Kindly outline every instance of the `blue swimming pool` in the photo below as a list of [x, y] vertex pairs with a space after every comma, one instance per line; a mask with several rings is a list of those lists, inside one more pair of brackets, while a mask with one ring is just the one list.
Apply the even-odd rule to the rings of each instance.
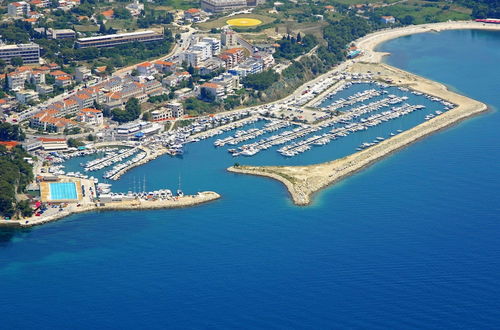
[[75, 183], [71, 182], [66, 182], [64, 183], [50, 183], [50, 194], [49, 199], [52, 200], [73, 200], [77, 199], [77, 194], [76, 187]]

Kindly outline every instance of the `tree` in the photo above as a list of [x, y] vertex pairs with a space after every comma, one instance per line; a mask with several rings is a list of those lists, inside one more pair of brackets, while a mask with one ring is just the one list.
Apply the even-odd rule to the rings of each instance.
[[23, 65], [23, 61], [22, 57], [13, 57], [11, 60], [11, 64], [14, 66], [21, 66]]
[[145, 112], [142, 117], [142, 120], [146, 121], [150, 121], [151, 119], [151, 113], [149, 112]]

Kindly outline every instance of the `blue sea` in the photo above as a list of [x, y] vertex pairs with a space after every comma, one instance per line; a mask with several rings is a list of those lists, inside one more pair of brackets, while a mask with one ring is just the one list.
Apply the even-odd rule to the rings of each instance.
[[[224, 170], [235, 161], [224, 149], [214, 149], [211, 140], [189, 145], [183, 158], [163, 157], [130, 171], [112, 189], [125, 191], [145, 179], [148, 190], [166, 187], [177, 189], [179, 181], [187, 194], [205, 189], [219, 192], [224, 197], [213, 203], [186, 209], [137, 212], [108, 212], [81, 214], [39, 227], [23, 230], [4, 230], [0, 232], [0, 329], [85, 329], [94, 328], [199, 329], [272, 328], [277, 329], [370, 328], [500, 328], [500, 201], [498, 194], [500, 183], [499, 82], [500, 32], [461, 30], [413, 35], [386, 42], [379, 49], [392, 53], [385, 59], [388, 63], [446, 84], [454, 90], [487, 103], [491, 111], [427, 138], [389, 157], [369, 168], [319, 193], [310, 207], [295, 207], [281, 183], [264, 178], [232, 174]], [[335, 151], [335, 143], [288, 160], [271, 151], [237, 161], [241, 163], [263, 164], [284, 163], [311, 163], [332, 159], [346, 151]], [[352, 149], [359, 141], [345, 147]]]

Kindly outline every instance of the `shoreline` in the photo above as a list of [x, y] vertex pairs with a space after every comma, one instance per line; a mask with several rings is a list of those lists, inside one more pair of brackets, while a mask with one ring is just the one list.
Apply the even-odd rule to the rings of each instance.
[[[376, 162], [433, 134], [458, 124], [465, 120], [489, 110], [488, 105], [452, 91], [445, 85], [392, 66], [382, 63], [383, 57], [389, 54], [375, 51], [376, 47], [386, 41], [403, 36], [419, 33], [457, 29], [485, 29], [484, 24], [475, 22], [448, 22], [444, 23], [427, 24], [423, 26], [414, 26], [375, 32], [360, 39], [355, 42], [364, 54], [348, 64], [347, 70], [358, 72], [374, 70], [379, 70], [383, 72], [378, 79], [382, 80], [389, 79], [395, 82], [390, 85], [409, 87], [417, 91], [440, 98], [449, 102], [456, 104], [455, 108], [439, 116], [427, 121], [369, 148], [332, 161], [304, 166], [234, 166], [227, 168], [229, 172], [262, 176], [278, 180], [285, 185], [292, 198], [294, 204], [304, 206], [311, 204], [314, 196], [317, 192], [371, 166]], [[493, 26], [486, 29], [500, 31], [500, 26]]]
[[102, 203], [92, 203], [84, 204], [79, 207], [72, 207], [68, 210], [62, 211], [52, 215], [44, 217], [38, 217], [34, 216], [27, 218], [16, 220], [0, 220], [0, 227], [11, 228], [24, 228], [36, 226], [51, 222], [56, 221], [75, 214], [90, 212], [136, 210], [170, 209], [191, 207], [207, 203], [218, 199], [222, 196], [217, 193], [210, 191], [199, 192], [197, 195], [188, 195], [174, 199], [149, 201], [145, 200], [137, 200]]

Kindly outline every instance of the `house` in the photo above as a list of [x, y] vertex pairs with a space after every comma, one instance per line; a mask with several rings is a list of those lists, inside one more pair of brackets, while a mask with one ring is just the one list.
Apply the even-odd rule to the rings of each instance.
[[161, 94], [163, 91], [162, 85], [159, 81], [155, 80], [150, 80], [152, 81], [148, 81], [143, 84], [143, 92], [148, 95], [152, 95]]
[[325, 7], [324, 5], [324, 9], [328, 12], [334, 12], [336, 11], [334, 6], [330, 5], [326, 5]]
[[184, 19], [188, 21], [198, 22], [201, 18], [201, 12], [199, 9], [193, 8], [191, 8], [184, 11]]
[[263, 69], [266, 70], [274, 66], [275, 62], [273, 55], [267, 52], [257, 52], [253, 54], [252, 57], [261, 61], [263, 65]]
[[152, 111], [151, 114], [151, 121], [161, 121], [169, 119], [173, 117], [172, 112], [171, 110], [162, 107], [161, 109]]
[[96, 125], [99, 126], [103, 124], [104, 120], [103, 114], [101, 110], [93, 109], [95, 108], [85, 108], [80, 111], [77, 115], [77, 119], [78, 121], [92, 125]]
[[63, 105], [62, 111], [63, 109], [64, 114], [71, 115], [75, 115], [73, 114], [77, 113], [80, 108], [80, 106], [78, 102], [75, 99], [72, 98], [62, 101]]
[[381, 18], [381, 22], [385, 24], [394, 24], [396, 21], [395, 17], [391, 16], [382, 16]]
[[215, 83], [208, 82], [203, 84], [200, 87], [200, 98], [206, 98], [221, 99], [225, 94], [224, 87], [220, 85]]
[[46, 95], [52, 93], [54, 90], [52, 86], [43, 84], [37, 84], [36, 87], [36, 92], [37, 92], [41, 95]]
[[239, 87], [239, 76], [230, 74], [231, 73], [224, 73], [210, 80], [210, 82], [223, 86], [226, 93], [230, 93], [231, 92]]
[[92, 107], [94, 103], [94, 99], [88, 94], [82, 91], [74, 95], [71, 99], [75, 101], [78, 105], [78, 108], [81, 109], [88, 108]]
[[13, 2], [8, 4], [7, 8], [7, 12], [9, 16], [16, 17], [20, 17], [27, 16], [30, 10], [30, 6], [27, 2], [23, 1], [19, 1], [21, 2]]
[[144, 76], [151, 76], [159, 72], [156, 69], [154, 64], [150, 62], [145, 62], [136, 66], [136, 70], [138, 71], [139, 75]]
[[166, 109], [171, 112], [172, 116], [176, 118], [179, 118], [183, 116], [184, 115], [184, 111], [182, 103], [178, 102], [171, 101], [166, 104]]
[[55, 84], [60, 87], [63, 88], [70, 86], [73, 82], [73, 81], [70, 76], [66, 75], [64, 76], [59, 76], [55, 78]]
[[38, 93], [32, 90], [23, 90], [16, 92], [16, 98], [19, 102], [23, 104], [27, 104], [30, 102], [36, 102], [39, 100], [38, 95]]
[[24, 85], [26, 80], [27, 80], [27, 74], [20, 73], [16, 72], [12, 72], [12, 73], [7, 74], [7, 80], [8, 86], [10, 90], [19, 90], [24, 89]]
[[226, 64], [226, 68], [231, 68], [237, 65], [242, 62], [245, 58], [245, 54], [243, 50], [243, 48], [232, 48], [226, 50], [219, 55], [219, 58], [223, 60]]
[[77, 82], [82, 82], [87, 80], [91, 78], [92, 77], [91, 70], [86, 67], [82, 66], [75, 69], [75, 78]]
[[110, 10], [107, 10], [100, 13], [107, 19], [112, 19], [114, 15], [114, 10], [112, 9], [108, 9]]
[[174, 71], [176, 67], [175, 63], [167, 61], [159, 60], [158, 60], [154, 62], [154, 66], [158, 72], [166, 73], [170, 73]]

